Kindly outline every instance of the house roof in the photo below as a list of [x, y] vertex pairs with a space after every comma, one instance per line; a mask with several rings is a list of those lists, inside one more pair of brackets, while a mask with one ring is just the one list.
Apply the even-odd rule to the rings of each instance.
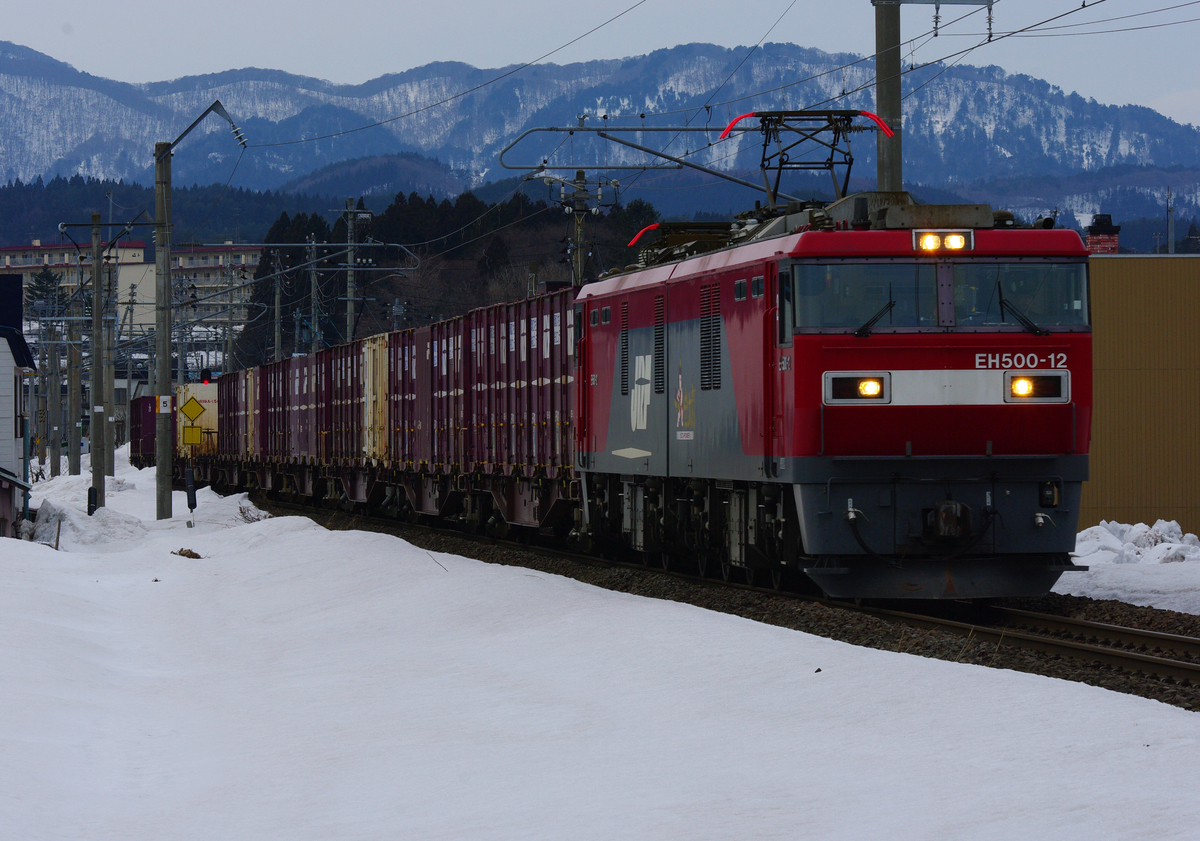
[[4, 468], [0, 468], [0, 478], [16, 486], [22, 490], [28, 491], [32, 489], [32, 485]]
[[36, 369], [36, 365], [31, 351], [22, 333], [12, 328], [0, 326], [0, 337], [7, 340], [16, 365], [21, 368]]

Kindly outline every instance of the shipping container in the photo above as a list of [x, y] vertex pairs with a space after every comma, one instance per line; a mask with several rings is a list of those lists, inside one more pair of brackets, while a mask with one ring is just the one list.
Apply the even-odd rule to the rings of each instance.
[[215, 455], [217, 451], [218, 419], [218, 383], [195, 383], [176, 386], [173, 411], [173, 439], [175, 452], [185, 458], [192, 458]]
[[1195, 330], [1200, 318], [1200, 255], [1105, 255], [1090, 258], [1094, 352], [1094, 386], [1095, 400], [1089, 481], [1083, 487], [1080, 527], [1095, 525], [1101, 520], [1152, 524], [1159, 518], [1178, 521], [1185, 531], [1200, 532], [1200, 484], [1194, 479], [1200, 471], [1200, 436], [1196, 432], [1200, 410], [1200, 357]]

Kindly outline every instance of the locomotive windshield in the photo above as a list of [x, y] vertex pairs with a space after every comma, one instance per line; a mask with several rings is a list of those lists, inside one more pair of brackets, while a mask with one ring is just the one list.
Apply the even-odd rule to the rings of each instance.
[[1028, 328], [1030, 322], [1041, 328], [1062, 327], [1082, 327], [1088, 325], [1088, 314], [1085, 265], [1081, 263], [998, 263], [953, 263], [955, 324], [959, 326], [983, 326], [1020, 325]]
[[1038, 333], [1052, 329], [1087, 329], [1088, 320], [1086, 263], [1048, 260], [994, 261], [876, 261], [794, 263], [790, 275], [781, 271], [781, 327], [790, 323], [793, 332], [852, 332], [861, 335], [882, 331], [907, 331], [927, 329], [1014, 329]]
[[797, 328], [846, 328], [857, 330], [886, 308], [874, 327], [878, 329], [905, 327], [937, 326], [937, 284], [934, 264], [928, 262], [888, 263], [872, 262], [868, 263], [801, 264], [793, 266], [796, 322]]

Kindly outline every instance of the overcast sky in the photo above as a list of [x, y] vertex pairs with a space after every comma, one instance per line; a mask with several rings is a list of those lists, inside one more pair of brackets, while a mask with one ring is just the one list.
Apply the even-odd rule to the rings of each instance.
[[[117, 6], [80, 0], [48, 0], [6, 17], [0, 38], [29, 47], [95, 75], [126, 82], [157, 81], [252, 66], [282, 70], [341, 83], [358, 83], [439, 60], [458, 60], [486, 69], [532, 61], [586, 33], [628, 8], [625, 14], [545, 59], [560, 64], [598, 58], [620, 58], [695, 41], [750, 47], [762, 40], [790, 42], [831, 52], [874, 52], [874, 13], [869, 0], [742, 0], [738, 3], [689, 0], [610, 0], [604, 3], [568, 3], [561, 0], [404, 0], [364, 0], [343, 4], [321, 0], [207, 0], [175, 4], [128, 0]], [[1090, 0], [1083, 11], [1079, 0], [994, 0], [994, 30], [997, 34], [1027, 27], [1061, 14], [1054, 37], [1012, 37], [979, 48], [961, 61], [977, 65], [997, 64], [1009, 72], [1027, 74], [1107, 104], [1145, 104], [1179, 121], [1200, 126], [1200, 82], [1194, 53], [1200, 36], [1200, 3], [1177, 0]], [[941, 0], [942, 34], [937, 39], [922, 39], [914, 54], [916, 62], [935, 60], [979, 42], [986, 31], [986, 10], [956, 24], [952, 21], [975, 8]], [[918, 38], [932, 30], [933, 4], [905, 6], [902, 17], [903, 39]]]

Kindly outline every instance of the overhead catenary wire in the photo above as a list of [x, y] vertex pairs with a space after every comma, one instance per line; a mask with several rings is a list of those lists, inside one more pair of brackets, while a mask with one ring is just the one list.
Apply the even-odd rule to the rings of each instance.
[[[1189, 2], [1180, 3], [1169, 6], [1085, 22], [1069, 24], [1044, 28], [1048, 30], [1067, 29], [1091, 26], [1153, 15], [1188, 7], [1200, 5], [1200, 0], [1189, 0]], [[1133, 31], [1144, 28], [1155, 28], [1199, 21], [1195, 18], [1181, 21], [1172, 21], [1145, 27], [1137, 27], [1079, 33], [1061, 33], [1075, 35], [1106, 34], [1116, 32]], [[1024, 34], [1016, 37], [1052, 37], [1057, 33], [1047, 32], [1046, 33]], [[957, 37], [976, 36], [983, 33], [959, 33]]]
[[432, 109], [456, 100], [503, 80], [532, 66], [561, 51], [605, 27], [647, 2], [647, 0], [638, 0], [630, 6], [584, 33], [532, 60], [519, 65], [486, 81], [432, 103], [427, 104], [393, 117], [350, 129], [318, 136], [278, 142], [250, 145], [256, 148], [266, 148], [300, 144], [337, 137], [385, 125]]
[[[952, 52], [933, 62], [901, 70], [901, 75], [907, 75], [918, 70], [923, 70], [931, 64], [940, 64], [950, 59], [955, 59], [956, 64], [968, 55], [981, 47], [1024, 33], [1039, 29], [1049, 23], [1092, 8], [1108, 0], [1093, 0], [1092, 4], [1074, 8], [1019, 29], [992, 37], [966, 48]], [[874, 85], [875, 79], [871, 80], [849, 91], [844, 91], [840, 94], [808, 105], [802, 110], [813, 109], [849, 96], [867, 89]], [[905, 100], [946, 72], [954, 64], [941, 68], [938, 73], [904, 96]], [[716, 145], [710, 143], [694, 151], [687, 151], [678, 157], [689, 157]], [[718, 104], [723, 105], [759, 96], [761, 92]], [[956, 23], [980, 11], [978, 9], [963, 15], [951, 23]], [[683, 109], [683, 111], [698, 113], [700, 109]], [[831, 72], [837, 72], [837, 67], [820, 75], [827, 75]], [[844, 66], [851, 66], [867, 59], [865, 58]], [[786, 85], [768, 92], [774, 92], [792, 85]], [[637, 180], [636, 176], [629, 184], [630, 187]], [[681, 113], [681, 111], [659, 113]]]

